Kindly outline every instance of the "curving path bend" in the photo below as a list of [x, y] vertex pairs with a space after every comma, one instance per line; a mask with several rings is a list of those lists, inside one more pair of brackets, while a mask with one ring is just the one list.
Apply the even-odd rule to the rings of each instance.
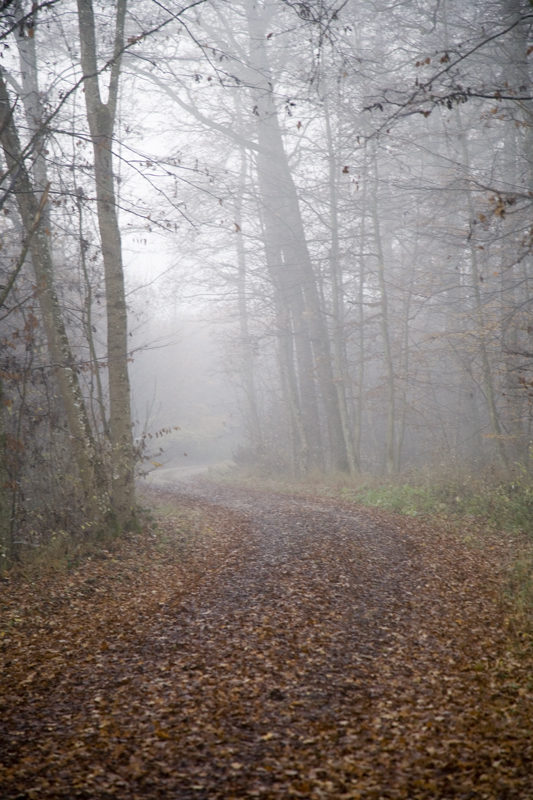
[[[88, 559], [62, 578], [34, 583], [0, 587], [7, 621], [0, 644], [0, 797], [4, 800], [150, 800], [238, 800], [242, 798], [328, 800], [533, 800], [533, 696], [531, 648], [515, 646], [506, 628], [499, 572], [508, 555], [509, 541], [495, 536], [473, 547], [422, 522], [380, 513], [335, 500], [292, 496], [219, 485], [206, 480], [200, 467], [153, 473], [141, 489], [146, 505], [152, 506], [162, 534], [179, 548], [169, 555], [150, 534], [127, 538], [100, 559]], [[193, 545], [181, 542], [183, 516], [198, 523]]]

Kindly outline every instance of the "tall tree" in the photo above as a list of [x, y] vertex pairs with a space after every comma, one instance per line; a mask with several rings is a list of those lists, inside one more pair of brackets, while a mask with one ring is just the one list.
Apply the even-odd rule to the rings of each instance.
[[124, 49], [124, 32], [127, 0], [117, 0], [113, 54], [109, 62], [108, 102], [103, 102], [101, 95], [94, 10], [92, 0], [77, 0], [82, 68], [84, 80], [86, 109], [93, 148], [98, 220], [101, 239], [105, 278], [107, 315], [107, 339], [109, 398], [109, 427], [111, 439], [111, 456], [113, 475], [113, 508], [120, 528], [135, 523], [136, 509], [134, 474], [134, 457], [129, 376], [128, 371], [128, 327], [121, 240], [118, 217], [113, 169], [113, 140], [116, 118], [122, 53]]
[[[301, 380], [311, 381], [316, 370], [324, 407], [332, 462], [335, 469], [349, 471], [348, 447], [344, 437], [349, 433], [344, 430], [335, 382], [330, 338], [317, 284], [317, 279], [309, 253], [296, 189], [283, 142], [274, 95], [274, 80], [270, 68], [266, 46], [267, 33], [264, 20], [253, 0], [247, 0], [246, 9], [251, 65], [256, 77], [252, 91], [259, 149], [257, 156], [258, 175], [266, 214], [272, 218], [272, 228], [281, 247], [283, 258], [283, 269], [288, 281], [287, 292], [295, 325], [296, 345], [302, 346]], [[312, 399], [310, 388], [302, 384], [302, 403]], [[308, 436], [317, 436], [318, 422], [310, 419]], [[311, 342], [313, 353], [307, 355], [304, 349], [307, 343]]]

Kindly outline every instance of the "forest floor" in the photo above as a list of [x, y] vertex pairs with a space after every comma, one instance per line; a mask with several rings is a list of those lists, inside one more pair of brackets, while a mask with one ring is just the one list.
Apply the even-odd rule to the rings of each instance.
[[176, 800], [230, 798], [383, 799], [531, 800], [533, 796], [533, 650], [531, 637], [509, 625], [510, 610], [502, 600], [502, 587], [514, 544], [510, 537], [492, 535], [468, 544], [455, 533], [415, 520], [330, 499], [291, 496], [215, 484], [200, 478], [143, 488], [143, 502], [152, 508], [157, 527], [129, 536], [58, 575], [13, 574], [1, 584], [0, 796], [5, 800], [33, 798], [163, 798]]

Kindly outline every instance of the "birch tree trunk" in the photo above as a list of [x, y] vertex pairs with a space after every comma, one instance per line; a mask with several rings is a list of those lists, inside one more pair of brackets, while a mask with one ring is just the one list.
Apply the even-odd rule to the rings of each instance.
[[99, 85], [94, 15], [92, 0], [77, 0], [80, 36], [81, 62], [84, 79], [86, 109], [93, 147], [98, 219], [102, 248], [106, 289], [109, 398], [110, 405], [109, 422], [113, 476], [113, 508], [118, 524], [121, 528], [136, 524], [136, 508], [134, 474], [134, 457], [129, 376], [128, 371], [128, 331], [121, 244], [114, 185], [112, 149], [119, 83], [121, 56], [124, 45], [124, 27], [127, 0], [117, 0], [114, 48], [107, 103], [102, 103]]

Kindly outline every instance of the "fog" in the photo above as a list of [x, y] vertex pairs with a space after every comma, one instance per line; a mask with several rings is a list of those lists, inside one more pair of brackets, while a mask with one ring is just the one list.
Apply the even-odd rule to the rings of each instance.
[[173, 467], [224, 462], [232, 459], [233, 451], [243, 439], [242, 425], [234, 391], [221, 370], [221, 357], [216, 326], [203, 318], [179, 317], [177, 314], [159, 321], [150, 318], [137, 334], [140, 350], [135, 354], [131, 370], [132, 391], [136, 441], [142, 441], [147, 446], [143, 455], [147, 469], [156, 465]]
[[39, 10], [20, 0], [2, 10], [5, 44], [0, 75], [3, 286], [2, 348], [7, 446], [2, 468], [22, 516], [44, 493], [62, 508], [67, 474], [82, 507], [111, 502], [120, 521], [132, 514], [134, 471], [232, 460], [264, 473], [300, 477], [313, 473], [400, 475], [413, 468], [530, 469], [533, 369], [531, 218], [533, 167], [530, 5], [524, 0], [434, 0], [317, 2], [208, 0], [191, 4], [62, 2]]
[[0, 5], [0, 556], [1, 794], [6, 800], [76, 798], [308, 798], [312, 800], [482, 798], [533, 799], [532, 743], [533, 695], [533, 0], [1, 0]]
[[[171, 246], [165, 241], [169, 269], [155, 294], [187, 299], [205, 321], [205, 359], [186, 336], [180, 348], [178, 389], [165, 368], [176, 361], [172, 348], [147, 359], [163, 371], [150, 382], [164, 421], [186, 419], [193, 404], [196, 424], [208, 434], [215, 419], [232, 421], [232, 434], [213, 442], [212, 460], [234, 454], [242, 461], [300, 474], [312, 469], [394, 473], [415, 466], [449, 464], [483, 465], [529, 461], [531, 413], [527, 374], [530, 368], [529, 229], [531, 166], [527, 48], [529, 29], [520, 3], [464, 4], [405, 3], [401, 4], [347, 3], [340, 9], [322, 5], [207, 4], [189, 18], [195, 30], [176, 44], [149, 42], [150, 66], [127, 60], [138, 91], [149, 90], [154, 117], [145, 116], [141, 129], [143, 152], [162, 153], [149, 159], [155, 213], [178, 224]], [[133, 391], [146, 401], [146, 381], [137, 367], [132, 371]], [[159, 178], [173, 184], [174, 206], [164, 202]], [[146, 341], [159, 336], [159, 322], [146, 322]], [[181, 337], [177, 318], [166, 335]], [[505, 99], [500, 89], [514, 75]]]

